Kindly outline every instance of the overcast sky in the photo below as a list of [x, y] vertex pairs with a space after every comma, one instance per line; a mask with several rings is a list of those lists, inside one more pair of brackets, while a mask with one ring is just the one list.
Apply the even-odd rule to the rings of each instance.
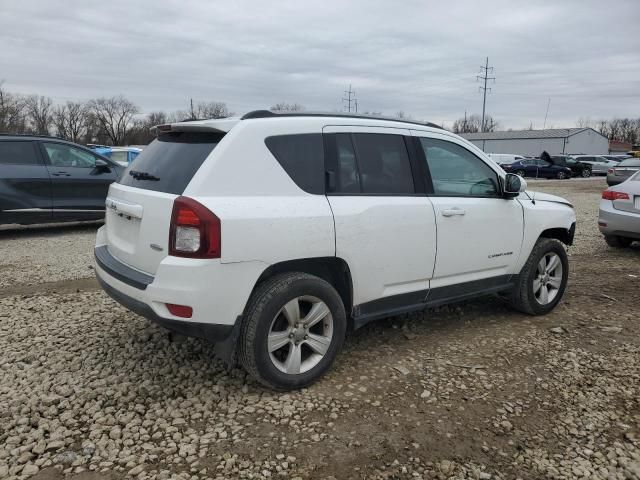
[[8, 91], [51, 96], [56, 102], [122, 94], [136, 103], [142, 111], [186, 109], [189, 99], [225, 101], [236, 114], [269, 106], [280, 101], [299, 102], [310, 110], [342, 110], [343, 91], [352, 83], [361, 111], [376, 111], [391, 115], [401, 110], [414, 117], [447, 125], [465, 113], [481, 113], [483, 99], [475, 78], [488, 55], [496, 79], [487, 98], [487, 110], [504, 128], [542, 127], [549, 98], [550, 104], [547, 127], [573, 127], [580, 116], [595, 119], [640, 115], [640, 0], [485, 1], [367, 0], [278, 1], [224, 0], [86, 1], [0, 0], [0, 78]]

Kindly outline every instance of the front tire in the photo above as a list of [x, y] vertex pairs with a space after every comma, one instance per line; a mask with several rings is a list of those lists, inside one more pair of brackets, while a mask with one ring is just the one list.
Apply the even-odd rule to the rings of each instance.
[[591, 175], [591, 170], [587, 168], [586, 168], [582, 170], [581, 175], [584, 178], [589, 178]]
[[530, 315], [543, 315], [549, 313], [560, 301], [565, 291], [569, 272], [568, 258], [564, 247], [559, 240], [547, 238], [539, 238], [532, 251], [518, 278], [516, 285], [511, 293], [510, 304], [517, 310]]
[[265, 386], [278, 390], [290, 390], [304, 387], [314, 382], [330, 368], [342, 346], [346, 331], [346, 317], [344, 305], [340, 296], [330, 284], [320, 278], [304, 273], [292, 272], [278, 275], [262, 283], [253, 294], [245, 310], [239, 345], [241, 363], [250, 375]]
[[630, 246], [633, 241], [631, 238], [614, 235], [605, 235], [605, 240], [608, 245], [615, 248], [626, 248]]
[[525, 171], [523, 170], [519, 170], [515, 172], [515, 174], [523, 178], [525, 177]]
[[561, 172], [557, 172], [556, 177], [557, 179], [562, 180], [566, 178], [566, 176], [565, 172], [559, 171]]

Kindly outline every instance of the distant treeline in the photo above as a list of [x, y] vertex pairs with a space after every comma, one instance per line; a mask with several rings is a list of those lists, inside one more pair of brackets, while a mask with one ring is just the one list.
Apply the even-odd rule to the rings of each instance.
[[[188, 109], [169, 112], [155, 111], [142, 115], [138, 106], [123, 96], [103, 97], [81, 102], [69, 101], [63, 104], [55, 104], [50, 97], [34, 95], [23, 95], [7, 92], [0, 82], [0, 133], [11, 133], [53, 135], [82, 144], [93, 143], [109, 145], [125, 145], [148, 144], [153, 138], [149, 128], [160, 124], [199, 119], [225, 118], [232, 115], [225, 102], [213, 101], [189, 102]], [[575, 126], [593, 128], [611, 139], [637, 144], [640, 140], [640, 119], [619, 118], [596, 121], [580, 118]], [[473, 114], [456, 120], [451, 127], [455, 133], [472, 133], [482, 131], [480, 115]], [[276, 111], [300, 111], [306, 109], [302, 104], [281, 102], [270, 107]], [[490, 116], [486, 114], [484, 131], [493, 131], [501, 129], [501, 125]], [[399, 110], [394, 116], [401, 119], [411, 119], [409, 115]], [[379, 116], [381, 112], [364, 112]]]

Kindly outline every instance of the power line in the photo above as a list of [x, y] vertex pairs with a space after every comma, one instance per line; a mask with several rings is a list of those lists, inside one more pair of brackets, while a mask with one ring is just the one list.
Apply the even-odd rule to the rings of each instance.
[[355, 110], [357, 113], [357, 100], [355, 97], [355, 91], [352, 90], [352, 86], [350, 83], [349, 88], [349, 89], [344, 91], [345, 96], [347, 97], [342, 97], [343, 104], [343, 108], [344, 108], [344, 104], [346, 101], [346, 111], [351, 114], [352, 108], [352, 103], [356, 104], [355, 105]]
[[481, 131], [484, 132], [485, 130], [485, 119], [486, 101], [486, 97], [487, 91], [491, 92], [491, 88], [487, 88], [487, 80], [494, 80], [495, 83], [495, 77], [490, 77], [489, 73], [493, 71], [493, 67], [489, 67], [488, 62], [488, 56], [486, 59], [486, 65], [480, 67], [482, 75], [476, 75], [476, 81], [480, 80], [484, 80], [484, 86], [479, 86], [479, 91], [483, 91], [483, 104], [481, 126]]

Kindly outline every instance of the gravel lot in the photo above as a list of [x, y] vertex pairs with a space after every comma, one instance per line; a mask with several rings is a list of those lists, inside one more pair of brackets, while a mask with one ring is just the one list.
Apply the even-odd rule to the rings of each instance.
[[95, 225], [0, 233], [0, 479], [11, 478], [100, 480], [105, 479], [305, 478], [530, 479], [551, 478], [640, 479], [640, 329], [637, 304], [640, 281], [640, 244], [628, 250], [611, 250], [600, 237], [595, 223], [603, 178], [580, 181], [531, 182], [531, 189], [564, 195], [575, 204], [579, 220], [575, 247], [570, 247], [571, 277], [565, 299], [551, 315], [536, 319], [509, 311], [498, 299], [490, 298], [373, 323], [352, 335], [333, 370], [318, 383], [302, 391], [285, 394], [270, 392], [249, 381], [241, 370], [228, 371], [214, 358], [210, 344], [194, 339], [171, 342], [163, 330], [126, 311], [98, 290], [92, 278], [92, 247]]

